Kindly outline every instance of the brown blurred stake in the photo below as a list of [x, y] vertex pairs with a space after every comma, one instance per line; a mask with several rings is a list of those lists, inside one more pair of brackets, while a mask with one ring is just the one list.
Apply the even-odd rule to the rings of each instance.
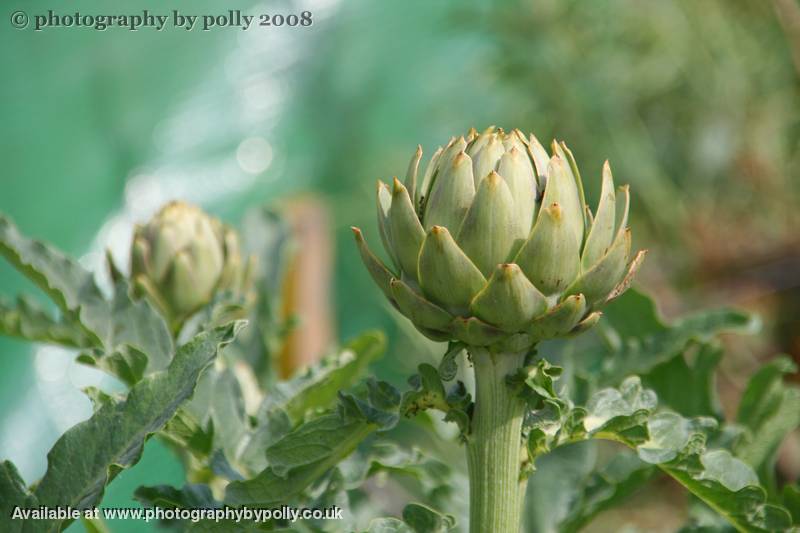
[[283, 211], [292, 231], [292, 237], [295, 243], [293, 256], [288, 260], [281, 298], [281, 316], [284, 320], [294, 316], [297, 320], [296, 325], [287, 337], [280, 354], [278, 363], [280, 376], [285, 379], [293, 375], [298, 368], [310, 365], [318, 361], [330, 345], [333, 330], [330, 294], [333, 249], [331, 240], [329, 214], [321, 201], [307, 196], [290, 202]]

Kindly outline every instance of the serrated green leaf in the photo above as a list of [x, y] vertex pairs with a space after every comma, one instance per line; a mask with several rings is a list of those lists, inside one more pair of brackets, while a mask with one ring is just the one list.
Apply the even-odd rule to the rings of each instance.
[[271, 446], [266, 451], [267, 459], [272, 471], [283, 478], [290, 469], [319, 461], [335, 454], [338, 445], [349, 438], [353, 432], [364, 429], [364, 424], [359, 422], [342, 423], [341, 417], [336, 414], [329, 414], [306, 422]]
[[83, 329], [61, 318], [57, 319], [52, 317], [38, 306], [33, 300], [25, 297], [18, 297], [15, 305], [0, 300], [0, 334], [17, 337], [37, 342], [51, 343], [74, 348], [84, 348], [92, 345], [92, 341]]
[[403, 509], [403, 521], [416, 533], [445, 533], [452, 530], [456, 526], [454, 517], [439, 512], [427, 506], [417, 503], [410, 503]]
[[601, 512], [619, 505], [652, 478], [657, 468], [640, 461], [634, 453], [618, 453], [606, 464], [601, 468], [592, 472], [585, 481], [578, 496], [578, 505], [569, 510], [565, 520], [560, 524], [559, 529], [562, 533], [576, 533], [594, 517]]
[[[193, 391], [200, 373], [213, 361], [221, 347], [231, 342], [242, 323], [231, 324], [200, 334], [179, 349], [168, 370], [146, 377], [131, 389], [125, 401], [103, 406], [89, 419], [68, 430], [56, 443], [48, 454], [48, 469], [34, 492], [40, 504], [54, 508], [60, 506], [82, 509], [94, 506], [99, 502], [107, 485], [119, 471], [138, 463], [147, 436], [161, 429]], [[36, 531], [57, 531], [60, 526], [59, 521], [42, 521], [36, 523]]]
[[386, 340], [382, 332], [372, 331], [363, 334], [350, 342], [343, 348], [325, 357], [317, 364], [309, 368], [302, 374], [285, 382], [278, 383], [273, 387], [260, 412], [279, 408], [285, 410], [294, 422], [302, 420], [306, 413], [314, 410], [330, 408], [336, 400], [338, 392], [351, 386], [361, 379], [369, 364], [384, 352]]
[[427, 494], [444, 487], [448, 483], [451, 473], [450, 466], [436, 459], [430, 457], [415, 448], [410, 450], [403, 449], [393, 442], [374, 442], [365, 450], [355, 453], [340, 464], [339, 469], [342, 474], [346, 489], [354, 489], [360, 487], [366, 479], [380, 473], [386, 473], [399, 477], [403, 476], [413, 478], [421, 484]]
[[605, 389], [593, 394], [585, 408], [573, 407], [568, 400], [546, 402], [545, 407], [529, 415], [525, 425], [528, 429], [528, 450], [532, 461], [540, 454], [560, 445], [594, 437], [623, 443], [636, 450], [639, 458], [656, 466], [676, 480], [740, 531], [757, 532], [784, 530], [792, 524], [787, 510], [767, 502], [767, 494], [751, 467], [725, 450], [720, 449], [710, 450], [706, 448], [707, 434], [718, 425], [714, 419], [703, 417], [688, 419], [672, 412], [656, 412], [656, 397], [654, 393], [642, 388], [638, 377], [632, 376], [618, 389]]
[[569, 518], [575, 511], [576, 500], [586, 478], [590, 475], [596, 460], [596, 442], [581, 442], [559, 448], [537, 460], [535, 473], [529, 478], [525, 504], [525, 531], [557, 532], [561, 530], [560, 524]]
[[270, 446], [267, 452], [270, 465], [252, 479], [232, 482], [226, 487], [225, 503], [229, 505], [276, 505], [290, 501], [339, 462], [352, 453], [358, 444], [375, 431], [391, 427], [396, 421], [400, 394], [385, 382], [368, 381], [365, 389], [352, 394], [340, 393], [340, 402], [338, 410], [305, 422]]
[[783, 504], [790, 513], [792, 517], [793, 525], [800, 525], [800, 485], [796, 484], [794, 485], [786, 485], [783, 489], [782, 496]]
[[214, 499], [210, 489], [207, 485], [199, 484], [188, 484], [179, 489], [167, 485], [149, 486], [141, 486], [135, 490], [133, 498], [146, 507], [157, 507], [166, 509], [177, 508], [219, 508], [221, 504]]
[[9, 461], [3, 461], [0, 465], [0, 531], [11, 533], [18, 533], [22, 531], [25, 523], [23, 520], [13, 518], [14, 509], [18, 507], [21, 509], [38, 507], [39, 503], [34, 495], [30, 494], [22, 478], [13, 463]]
[[458, 342], [452, 341], [448, 344], [448, 348], [441, 361], [438, 368], [439, 375], [443, 381], [450, 381], [455, 378], [458, 370], [458, 362], [457, 357], [463, 353], [466, 348], [465, 344]]
[[[56, 303], [63, 315], [63, 321], [81, 330], [91, 344], [110, 356], [124, 352], [126, 346], [147, 356], [146, 369], [151, 372], [167, 368], [174, 350], [172, 338], [162, 317], [144, 300], [134, 301], [129, 297], [127, 281], [121, 279], [117, 280], [111, 300], [106, 300], [95, 282], [92, 274], [75, 261], [49, 245], [24, 237], [8, 219], [0, 216], [0, 252], [11, 264], [35, 283]], [[122, 372], [121, 377], [131, 384], [141, 378], [138, 371], [134, 374]], [[111, 364], [102, 367], [114, 370], [119, 365]]]
[[[698, 343], [693, 350], [691, 345], [684, 352], [654, 367], [641, 377], [643, 384], [657, 393], [660, 405], [668, 407], [686, 416], [709, 416], [722, 420], [722, 412], [716, 389], [716, 369], [722, 357], [722, 349], [715, 343]], [[676, 387], [675, 383], [681, 383], [682, 387]]]
[[778, 448], [786, 435], [800, 426], [800, 388], [784, 382], [785, 376], [796, 371], [796, 365], [787, 357], [780, 357], [763, 366], [752, 376], [742, 397], [737, 416], [737, 423], [747, 429], [734, 445], [735, 454], [758, 471], [770, 490], [775, 492], [774, 479], [774, 465]]
[[467, 413], [471, 399], [462, 382], [457, 382], [446, 390], [439, 371], [431, 365], [424, 363], [418, 366], [418, 373], [409, 379], [412, 389], [403, 394], [400, 406], [400, 412], [403, 416], [412, 417], [422, 411], [429, 409], [436, 409], [445, 414], [445, 420], [455, 422], [459, 427], [463, 436], [468, 435], [470, 418]]
[[594, 349], [575, 358], [574, 364], [578, 373], [603, 385], [612, 385], [620, 382], [625, 376], [633, 374], [646, 374], [655, 367], [668, 361], [680, 354], [693, 342], [708, 342], [721, 332], [751, 333], [757, 326], [757, 321], [750, 315], [740, 311], [725, 309], [699, 312], [666, 325], [659, 317], [652, 298], [632, 288], [617, 299], [605, 306], [603, 319], [595, 330], [604, 341], [605, 349]]
[[214, 432], [214, 446], [222, 451], [225, 457], [235, 462], [241, 450], [242, 443], [247, 437], [249, 429], [246, 419], [246, 414], [240, 384], [230, 369], [225, 369], [217, 373], [213, 388], [209, 414], [213, 422]]
[[757, 478], [750, 467], [732, 456], [726, 450], [716, 450], [700, 454], [700, 463], [704, 469], [696, 471], [697, 465], [684, 461], [658, 466], [719, 514], [738, 530], [746, 532], [764, 532], [783, 531], [791, 527], [791, 517], [785, 509], [766, 503], [766, 491], [757, 484]]

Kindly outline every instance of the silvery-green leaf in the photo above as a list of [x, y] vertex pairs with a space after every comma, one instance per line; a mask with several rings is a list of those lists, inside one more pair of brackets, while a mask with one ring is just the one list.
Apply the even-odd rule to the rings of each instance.
[[475, 294], [483, 287], [486, 281], [484, 277], [475, 265], [458, 246], [447, 229], [441, 226], [434, 226], [429, 230], [421, 248], [418, 268], [420, 285], [425, 295], [435, 302], [445, 306], [449, 310], [456, 313], [465, 311]]
[[294, 422], [302, 421], [308, 413], [330, 408], [335, 402], [339, 391], [350, 387], [363, 377], [369, 365], [381, 355], [386, 345], [385, 335], [378, 331], [368, 331], [350, 341], [344, 346], [326, 355], [319, 361], [291, 379], [275, 383], [259, 409], [258, 419], [267, 419], [269, 412], [283, 411]]
[[514, 217], [514, 202], [507, 184], [496, 172], [492, 172], [480, 184], [474, 200], [466, 216], [458, 234], [457, 241], [464, 252], [474, 263], [486, 277], [491, 274], [496, 265], [507, 261], [526, 237], [526, 231]]
[[453, 317], [447, 311], [427, 300], [415, 292], [405, 283], [400, 280], [396, 279], [391, 281], [390, 285], [392, 293], [400, 311], [413, 322], [426, 328], [439, 329], [445, 329]]
[[[193, 393], [199, 377], [217, 355], [220, 349], [231, 342], [245, 322], [236, 322], [199, 334], [178, 349], [167, 371], [154, 373], [144, 378], [131, 388], [125, 401], [105, 404], [88, 419], [71, 428], [58, 439], [48, 454], [48, 468], [34, 492], [39, 504], [53, 508], [60, 506], [79, 509], [93, 507], [99, 503], [106, 486], [120, 470], [134, 465], [139, 461], [147, 438], [162, 428]], [[60, 531], [61, 520], [50, 519], [37, 522], [37, 531]]]
[[400, 394], [388, 383], [369, 380], [353, 394], [340, 391], [338, 411], [325, 413], [302, 424], [269, 446], [266, 452], [270, 465], [251, 479], [230, 482], [225, 491], [225, 503], [232, 505], [250, 505], [273, 506], [289, 502], [338, 463], [353, 452], [360, 443], [373, 432], [389, 429], [395, 425], [398, 419], [397, 413], [400, 401]]
[[579, 243], [575, 241], [566, 220], [566, 215], [559, 204], [549, 204], [540, 210], [538, 218], [530, 236], [516, 256], [515, 261], [534, 285], [545, 295], [555, 294], [564, 290], [577, 277], [579, 270]]
[[568, 297], [545, 314], [535, 319], [527, 328], [530, 335], [536, 339], [541, 340], [555, 338], [564, 335], [572, 330], [579, 322], [585, 313], [586, 307], [586, 299], [581, 295], [573, 295]]
[[15, 508], [38, 508], [38, 501], [29, 491], [16, 466], [10, 460], [3, 460], [0, 464], [0, 526], [10, 533], [17, 533], [24, 530], [25, 522], [18, 519], [12, 518]]
[[419, 252], [425, 233], [412, 205], [407, 189], [395, 178], [392, 194], [392, 201], [389, 211], [389, 222], [392, 244], [395, 254], [399, 260], [402, 271], [415, 279], [417, 278], [417, 263]]
[[456, 519], [451, 515], [445, 514], [419, 503], [410, 503], [402, 510], [403, 521], [416, 533], [446, 533], [454, 529], [456, 525]]
[[62, 317], [51, 317], [49, 313], [42, 309], [34, 300], [20, 296], [15, 304], [9, 304], [0, 298], [0, 334], [18, 337], [37, 342], [52, 343], [64, 346], [79, 348], [86, 348], [93, 345], [93, 341], [80, 326]]
[[536, 208], [536, 182], [535, 173], [531, 163], [524, 146], [519, 149], [514, 146], [501, 157], [498, 167], [498, 173], [504, 179], [508, 186], [514, 202], [513, 216], [527, 234], [532, 227]]
[[13, 266], [37, 285], [53, 300], [62, 312], [64, 320], [79, 330], [87, 342], [102, 350], [104, 358], [118, 351], [128, 351], [146, 355], [145, 360], [148, 372], [164, 369], [169, 363], [173, 349], [173, 342], [165, 321], [153, 308], [150, 303], [144, 300], [135, 301], [130, 298], [127, 282], [123, 279], [115, 284], [112, 298], [107, 301], [95, 282], [93, 274], [62, 252], [44, 243], [29, 239], [22, 234], [10, 220], [0, 215], [0, 252]]
[[791, 359], [780, 357], [770, 362], [757, 371], [750, 379], [742, 396], [737, 415], [737, 422], [747, 429], [735, 443], [734, 450], [738, 457], [760, 471], [768, 471], [773, 470], [778, 449], [788, 434], [800, 426], [800, 388], [793, 386], [784, 379], [797, 371], [797, 366]]
[[547, 306], [545, 298], [531, 283], [516, 264], [499, 264], [496, 268], [484, 289], [479, 292], [473, 300], [470, 307], [472, 312], [480, 319], [505, 331], [515, 332], [546, 310]]
[[469, 207], [472, 203], [475, 195], [475, 189], [472, 172], [472, 159], [461, 151], [452, 161], [450, 165], [445, 168], [440, 168], [440, 175], [437, 179], [426, 205], [424, 221], [426, 230], [435, 225], [445, 226], [454, 232], [457, 232]]
[[613, 179], [608, 161], [603, 165], [602, 180], [602, 186], [598, 208], [587, 237], [582, 256], [582, 268], [588, 271], [606, 252], [614, 239], [615, 219], [615, 195]]

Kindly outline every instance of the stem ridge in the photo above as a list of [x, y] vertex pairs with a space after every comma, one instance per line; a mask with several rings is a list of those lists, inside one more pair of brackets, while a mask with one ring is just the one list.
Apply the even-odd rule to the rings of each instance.
[[474, 366], [476, 393], [471, 435], [467, 447], [470, 488], [470, 533], [519, 533], [521, 523], [521, 510], [526, 484], [520, 477], [521, 432], [526, 403], [507, 385], [506, 378], [524, 364], [526, 352], [516, 353], [492, 353], [483, 348], [471, 347], [470, 352]]

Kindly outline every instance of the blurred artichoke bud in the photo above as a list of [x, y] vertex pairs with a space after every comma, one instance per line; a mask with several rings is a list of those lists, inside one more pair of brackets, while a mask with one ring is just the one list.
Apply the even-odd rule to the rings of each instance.
[[393, 305], [423, 333], [434, 340], [458, 340], [472, 345], [523, 350], [541, 340], [579, 333], [597, 323], [602, 305], [621, 294], [629, 285], [645, 254], [642, 250], [631, 259], [631, 233], [627, 226], [629, 199], [628, 186], [615, 189], [608, 161], [603, 167], [601, 198], [594, 216], [586, 206], [581, 178], [571, 152], [563, 143], [553, 142], [550, 156], [533, 135], [527, 138], [517, 129], [509, 133], [491, 127], [479, 135], [473, 128], [466, 137], [455, 138], [434, 153], [423, 174], [418, 175], [421, 147], [414, 153], [404, 184], [395, 178], [391, 187], [379, 181], [377, 194], [378, 222], [382, 242], [394, 267], [388, 267], [370, 251], [359, 228], [353, 228], [362, 259], [371, 275]]
[[177, 201], [165, 205], [147, 224], [135, 228], [131, 254], [131, 275], [136, 295], [147, 297], [167, 318], [172, 328], [177, 329], [190, 315], [209, 303], [217, 291], [230, 291], [236, 296], [246, 293], [251, 285], [252, 258], [243, 265], [238, 237], [235, 231], [195, 206]]

